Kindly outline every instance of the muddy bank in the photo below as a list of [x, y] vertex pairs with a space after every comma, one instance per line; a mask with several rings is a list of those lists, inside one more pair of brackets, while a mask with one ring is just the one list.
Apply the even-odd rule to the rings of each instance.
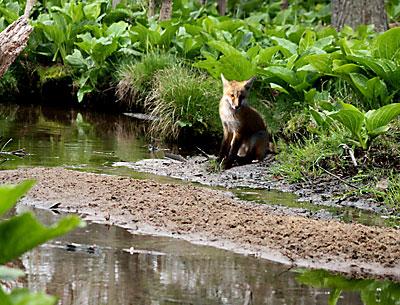
[[170, 235], [200, 243], [212, 245], [275, 260], [294, 266], [321, 267], [346, 273], [356, 277], [370, 276], [391, 278], [400, 282], [400, 230], [385, 228], [369, 227], [358, 224], [347, 224], [335, 221], [324, 221], [295, 216], [284, 216], [271, 213], [267, 207], [235, 200], [223, 192], [190, 185], [163, 184], [152, 181], [135, 180], [131, 178], [78, 172], [59, 168], [34, 168], [0, 171], [0, 183], [14, 183], [27, 178], [37, 178], [37, 183], [24, 200], [25, 203], [79, 213], [91, 219], [99, 219], [130, 228], [134, 231]]
[[[272, 161], [265, 161], [242, 166], [234, 167], [228, 170], [220, 172], [214, 172], [210, 171], [208, 159], [205, 157], [197, 156], [188, 158], [184, 162], [167, 158], [163, 159], [147, 159], [136, 162], [120, 162], [114, 163], [114, 166], [128, 167], [136, 171], [171, 177], [187, 181], [195, 182], [206, 185], [213, 186], [220, 186], [226, 188], [232, 188], [245, 187], [263, 189], [272, 189], [286, 192], [290, 192], [297, 195], [300, 201], [308, 201], [316, 205], [344, 207], [352, 207], [387, 215], [392, 214], [383, 204], [369, 199], [364, 199], [357, 196], [349, 196], [348, 193], [356, 189], [328, 175], [323, 175], [319, 178], [313, 181], [308, 181], [291, 184], [287, 183], [282, 177], [277, 177], [270, 173], [269, 168]], [[354, 182], [353, 185], [361, 189], [362, 185], [356, 185]]]

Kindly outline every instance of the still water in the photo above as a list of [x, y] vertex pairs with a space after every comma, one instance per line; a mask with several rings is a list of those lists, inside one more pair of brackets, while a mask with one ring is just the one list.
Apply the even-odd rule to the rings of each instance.
[[[350, 280], [321, 271], [307, 271], [289, 270], [286, 266], [209, 247], [199, 246], [173, 239], [132, 234], [121, 228], [91, 223], [86, 227], [33, 250], [22, 258], [28, 275], [26, 286], [34, 290], [42, 290], [60, 297], [59, 305], [95, 304], [270, 304], [274, 305], [317, 304], [368, 304], [400, 305], [400, 286], [396, 283], [368, 280], [361, 281]], [[2, 152], [23, 148], [30, 154], [22, 159], [13, 157], [0, 165], [2, 169], [24, 166], [65, 166], [94, 172], [122, 174], [143, 178], [147, 175], [133, 173], [128, 169], [112, 167], [113, 162], [124, 161], [134, 161], [155, 156], [147, 148], [147, 142], [142, 135], [145, 131], [143, 124], [123, 115], [94, 114], [90, 112], [31, 106], [0, 106], [0, 132]], [[45, 223], [53, 223], [58, 216], [49, 212], [35, 211]], [[154, 138], [155, 145], [164, 146]], [[176, 153], [180, 151], [176, 148], [172, 148]]]
[[[336, 304], [348, 305], [369, 304], [400, 304], [400, 285], [389, 282], [366, 280], [350, 280], [321, 271], [291, 270], [286, 266], [248, 256], [241, 255], [211, 247], [193, 245], [187, 242], [174, 239], [141, 235], [133, 235], [121, 228], [93, 223], [89, 223], [87, 227], [75, 230], [67, 236], [58, 239], [36, 249], [22, 258], [28, 274], [27, 285], [31, 290], [43, 290], [60, 298], [60, 304], [116, 304], [120, 305], [131, 304], [233, 304], [254, 304], [290, 305], [301, 304], [309, 305]], [[34, 211], [44, 223], [53, 223], [59, 216], [46, 211]]]

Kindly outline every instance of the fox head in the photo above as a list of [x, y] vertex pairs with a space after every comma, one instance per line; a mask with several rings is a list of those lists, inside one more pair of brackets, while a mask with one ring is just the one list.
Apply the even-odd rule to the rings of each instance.
[[238, 111], [240, 107], [246, 104], [246, 99], [250, 88], [255, 79], [255, 77], [245, 81], [227, 81], [222, 73], [221, 77], [223, 85], [223, 95], [222, 99], [230, 105], [233, 110]]

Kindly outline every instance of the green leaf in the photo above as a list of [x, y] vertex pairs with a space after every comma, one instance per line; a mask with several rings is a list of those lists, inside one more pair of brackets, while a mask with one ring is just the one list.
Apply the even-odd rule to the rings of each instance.
[[82, 54], [78, 49], [74, 49], [74, 52], [70, 55], [66, 56], [66, 62], [72, 66], [79, 68], [89, 67], [87, 66], [89, 65], [87, 61], [87, 60], [83, 58]]
[[27, 180], [17, 185], [1, 185], [0, 188], [0, 216], [2, 215], [12, 208], [20, 198], [26, 194], [31, 188], [35, 183], [35, 181], [33, 180]]
[[105, 33], [108, 36], [114, 37], [118, 37], [123, 36], [123, 35], [126, 31], [128, 27], [128, 25], [127, 23], [123, 21], [119, 21], [119, 22], [111, 24], [107, 29]]
[[371, 136], [375, 136], [383, 133], [387, 131], [386, 126], [395, 118], [400, 115], [400, 103], [394, 103], [387, 105], [375, 110], [368, 111], [365, 115], [366, 119], [366, 127], [368, 132]]
[[43, 293], [32, 293], [27, 289], [14, 289], [9, 295], [3, 292], [2, 288], [0, 288], [0, 299], [2, 305], [53, 305], [57, 303], [57, 298]]
[[252, 63], [248, 60], [242, 55], [231, 55], [229, 56], [225, 56], [221, 57], [220, 61], [221, 67], [221, 72], [229, 79], [236, 80], [240, 81], [249, 79], [255, 75], [255, 68]]
[[5, 220], [0, 223], [0, 264], [3, 264], [22, 255], [25, 252], [55, 237], [62, 235], [83, 224], [77, 216], [68, 216], [62, 219], [56, 224], [50, 227], [46, 227], [39, 223], [31, 213], [26, 213], [10, 218], [12, 219]]
[[100, 16], [101, 10], [101, 2], [96, 2], [89, 4], [85, 5], [83, 9], [85, 16], [89, 19], [95, 20]]
[[332, 73], [332, 62], [331, 55], [329, 54], [315, 54], [313, 55], [309, 55], [304, 58], [304, 60], [314, 67], [319, 73], [330, 74]]
[[329, 115], [333, 119], [338, 121], [344, 125], [352, 134], [355, 139], [359, 140], [361, 137], [361, 131], [364, 121], [365, 118], [363, 113], [353, 106], [348, 104], [343, 104], [345, 108], [342, 109], [336, 112]]
[[208, 42], [208, 45], [217, 50], [223, 54], [227, 56], [243, 56], [242, 53], [235, 48], [229, 44], [225, 42], [221, 41], [212, 41]]
[[266, 68], [265, 67], [265, 71], [269, 72], [271, 75], [292, 86], [297, 86], [300, 82], [296, 75], [296, 74], [293, 70], [278, 66], [271, 66]]
[[15, 280], [20, 277], [26, 276], [25, 275], [25, 274], [22, 270], [8, 267], [6, 266], [0, 266], [0, 280], [6, 281]]
[[301, 39], [299, 43], [298, 52], [300, 54], [304, 53], [306, 51], [312, 47], [313, 47], [316, 41], [316, 34], [315, 32], [308, 29], [307, 29], [303, 34]]
[[368, 97], [369, 97], [367, 85], [368, 78], [365, 76], [359, 73], [350, 73], [349, 75], [355, 86], [361, 93], [363, 96]]
[[328, 304], [329, 305], [335, 305], [337, 304], [342, 292], [342, 290], [340, 289], [333, 289], [333, 290], [330, 295], [329, 297]]
[[281, 38], [275, 37], [271, 37], [271, 40], [275, 42], [280, 48], [281, 52], [283, 53], [285, 57], [289, 57], [295, 54], [297, 54], [298, 45], [288, 40]]
[[400, 28], [394, 28], [385, 32], [376, 38], [374, 46], [373, 53], [376, 57], [381, 58], [392, 60], [400, 64]]
[[276, 53], [280, 50], [279, 46], [272, 46], [274, 47], [270, 47], [260, 50], [259, 54], [256, 57], [256, 61], [257, 65], [266, 65], [270, 64], [272, 60]]
[[342, 61], [340, 60], [333, 60], [333, 66], [332, 71], [336, 73], [337, 74], [342, 74], [346, 75], [352, 73], [358, 73], [362, 72], [362, 70], [359, 65], [350, 63], [346, 64], [342, 64]]

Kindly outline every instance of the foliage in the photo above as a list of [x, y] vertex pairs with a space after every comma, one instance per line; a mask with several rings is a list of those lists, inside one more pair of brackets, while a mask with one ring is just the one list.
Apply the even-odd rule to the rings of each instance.
[[153, 79], [152, 92], [148, 98], [147, 107], [152, 110], [151, 114], [159, 119], [152, 122], [151, 127], [152, 134], [162, 138], [176, 139], [181, 131], [192, 130], [200, 134], [207, 132], [213, 134], [217, 133], [220, 129], [220, 123], [217, 111], [213, 111], [213, 109], [218, 109], [218, 102], [221, 90], [220, 82], [209, 78], [183, 66], [172, 66], [174, 67], [158, 71]]
[[[50, 227], [46, 227], [39, 223], [31, 213], [25, 213], [0, 221], [0, 264], [4, 264], [14, 259], [18, 258], [21, 254], [50, 239], [64, 234], [82, 224], [78, 217], [74, 216], [68, 216], [62, 219], [56, 224]], [[14, 289], [10, 293], [6, 293], [0, 286], [0, 298], [4, 304], [56, 304], [56, 297], [49, 296], [42, 293], [31, 293], [26, 289]], [[28, 180], [16, 185], [6, 185], [0, 186], [0, 217], [7, 212], [15, 205], [16, 201], [24, 195], [34, 184], [33, 180]], [[23, 275], [21, 271], [0, 265], [0, 280], [6, 280], [15, 279]]]
[[284, 177], [291, 182], [296, 182], [319, 176], [322, 172], [321, 167], [335, 168], [341, 165], [339, 161], [343, 153], [343, 149], [339, 146], [343, 141], [344, 134], [340, 132], [333, 132], [329, 135], [323, 134], [306, 139], [301, 142], [299, 141], [288, 145], [282, 142], [278, 142], [278, 147], [279, 153], [277, 157], [277, 162], [272, 165], [271, 172], [275, 175]]
[[361, 280], [348, 279], [339, 275], [332, 274], [324, 270], [297, 270], [299, 274], [296, 279], [301, 283], [310, 286], [320, 288], [326, 288], [331, 289], [328, 305], [337, 305], [343, 291], [351, 291], [358, 292], [364, 305], [384, 304], [389, 305], [397, 305], [400, 298], [400, 290], [399, 284], [389, 281], [381, 281], [369, 279], [359, 279]]
[[150, 53], [145, 55], [139, 60], [132, 62], [121, 64], [117, 71], [117, 81], [118, 81], [116, 94], [120, 101], [127, 103], [130, 107], [135, 106], [142, 109], [144, 108], [144, 103], [147, 95], [151, 89], [150, 86], [155, 73], [160, 70], [170, 67], [177, 64], [177, 59], [169, 54]]
[[339, 110], [326, 109], [322, 112], [312, 111], [313, 117], [318, 124], [322, 126], [328, 126], [332, 124], [336, 121], [341, 123], [351, 134], [351, 143], [365, 150], [368, 148], [372, 140], [379, 135], [386, 133], [390, 127], [389, 123], [394, 119], [400, 115], [400, 103], [395, 103], [387, 105], [375, 110], [370, 110], [366, 113], [359, 110], [359, 109], [352, 105], [341, 102], [339, 105]]

